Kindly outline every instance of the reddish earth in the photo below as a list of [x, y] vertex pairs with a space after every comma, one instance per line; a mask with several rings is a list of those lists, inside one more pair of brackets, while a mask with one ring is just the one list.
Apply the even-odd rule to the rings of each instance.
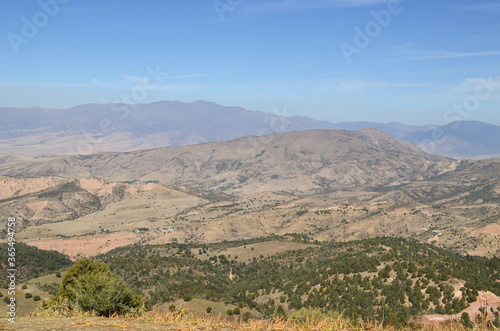
[[479, 229], [471, 231], [470, 235], [476, 237], [482, 234], [499, 235], [500, 235], [500, 224], [490, 224], [480, 229]]
[[87, 237], [83, 238], [65, 239], [58, 239], [34, 241], [27, 241], [26, 244], [37, 247], [37, 248], [47, 250], [54, 250], [70, 256], [74, 261], [78, 257], [88, 257], [97, 255], [103, 253], [105, 253], [115, 248], [128, 245], [134, 243], [137, 235], [132, 233], [114, 233], [106, 235]]
[[480, 313], [479, 308], [486, 307], [490, 317], [492, 317], [490, 310], [491, 306], [496, 311], [500, 305], [500, 298], [494, 294], [490, 292], [486, 292], [480, 291], [479, 293], [478, 300], [473, 303], [467, 308], [459, 313], [454, 315], [426, 315], [422, 316], [422, 319], [425, 324], [438, 324], [450, 320], [457, 320], [461, 318], [462, 313], [467, 312], [471, 318], [472, 318]]
[[69, 180], [55, 177], [27, 178], [16, 178], [6, 177], [0, 176], [0, 199], [6, 199], [15, 196], [19, 196], [40, 191], [44, 190], [51, 187], [67, 182]]
[[472, 256], [477, 256], [490, 258], [490, 249], [487, 248], [483, 246], [480, 246], [475, 249], [467, 252], [467, 254], [471, 255]]

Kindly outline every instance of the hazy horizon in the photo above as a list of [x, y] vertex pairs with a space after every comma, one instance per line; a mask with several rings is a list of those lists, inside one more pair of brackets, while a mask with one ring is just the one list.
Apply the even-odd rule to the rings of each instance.
[[0, 106], [17, 107], [68, 108], [79, 104], [116, 102], [147, 103], [163, 100], [190, 102], [201, 99], [228, 106], [240, 106], [246, 109], [308, 117], [332, 122], [365, 121], [386, 123], [395, 121], [413, 125], [428, 124], [443, 125], [455, 120], [475, 120], [500, 125], [500, 73], [496, 71], [500, 59], [498, 14], [500, 6], [495, 2], [441, 1], [385, 1], [377, 0], [347, 1], [341, 0], [319, 1], [250, 0], [229, 2], [222, 0], [202, 2], [179, 1], [138, 3], [134, 1], [81, 1], [44, 0], [40, 2], [17, 3], [6, 8], [0, 28], [5, 37], [0, 41], [2, 70]]

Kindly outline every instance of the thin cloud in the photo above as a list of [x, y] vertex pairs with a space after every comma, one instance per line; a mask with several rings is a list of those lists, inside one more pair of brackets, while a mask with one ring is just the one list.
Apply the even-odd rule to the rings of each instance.
[[270, 0], [272, 1], [260, 2], [249, 2], [245, 3], [245, 9], [252, 11], [277, 11], [296, 10], [317, 9], [321, 9], [345, 7], [353, 7], [370, 6], [388, 2], [385, 0], [311, 0], [307, 1], [291, 0]]
[[413, 52], [416, 54], [413, 56], [408, 56], [407, 59], [421, 60], [432, 59], [441, 59], [458, 58], [475, 57], [496, 56], [500, 55], [500, 50], [493, 51], [469, 52], [456, 52], [440, 51], [418, 52]]
[[434, 50], [428, 51], [415, 49], [413, 44], [405, 44], [400, 46], [394, 47], [391, 53], [393, 56], [396, 55], [401, 59], [420, 60], [444, 59], [457, 58], [480, 57], [492, 56], [496, 56], [500, 55], [500, 50], [481, 51], [475, 52], [454, 52], [442, 50]]
[[123, 75], [123, 78], [127, 79], [125, 80], [127, 81], [139, 83], [142, 83], [144, 79], [144, 77], [140, 77], [125, 75]]
[[[168, 74], [164, 76], [159, 77], [165, 79], [185, 79], [201, 77], [214, 76], [226, 75], [237, 74], [245, 73], [248, 71], [233, 71], [235, 72], [231, 72], [209, 73], [198, 73], [188, 74], [172, 75]], [[123, 77], [126, 81], [133, 82], [142, 83], [144, 79], [144, 77], [133, 76], [127, 75], [123, 75]]]
[[464, 79], [461, 83], [453, 87], [450, 92], [454, 94], [461, 94], [459, 95], [468, 94], [473, 94], [477, 92], [478, 87], [482, 87], [486, 89], [493, 94], [500, 94], [500, 76], [490, 76], [488, 77], [480, 77], [468, 78]]
[[485, 13], [500, 12], [500, 3], [495, 3], [491, 2], [489, 3], [485, 3], [470, 5], [453, 5], [448, 7], [448, 8], [453, 9], [464, 12], [470, 12], [479, 13], [477, 12]]
[[177, 79], [190, 78], [199, 77], [208, 76], [208, 74], [184, 74], [186, 75], [169, 76], [167, 77]]
[[97, 12], [108, 11], [129, 10], [135, 10], [136, 8], [137, 7], [125, 6], [103, 6], [81, 7], [67, 7], [65, 6], [61, 8], [62, 11], [73, 12]]
[[0, 86], [9, 87], [101, 87], [110, 85], [110, 83], [90, 82], [92, 83], [35, 83], [13, 82], [0, 82]]
[[424, 88], [433, 87], [435, 88], [440, 86], [436, 84], [411, 83], [405, 82], [391, 82], [377, 81], [359, 80], [357, 81], [342, 81], [333, 85], [334, 89], [344, 91], [360, 91], [373, 88], [390, 88], [413, 87], [422, 87]]

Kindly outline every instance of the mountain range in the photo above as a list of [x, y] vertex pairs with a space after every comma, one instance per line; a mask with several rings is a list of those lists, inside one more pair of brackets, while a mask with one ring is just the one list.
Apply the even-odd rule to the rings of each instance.
[[258, 111], [250, 111], [240, 107], [226, 107], [210, 102], [200, 100], [190, 103], [175, 101], [164, 101], [147, 104], [128, 105], [118, 104], [86, 104], [67, 109], [52, 109], [30, 108], [26, 109], [0, 108], [0, 154], [11, 153], [19, 153], [32, 155], [49, 154], [89, 154], [106, 151], [115, 152], [139, 150], [167, 146], [190, 145], [218, 141], [227, 141], [247, 136], [263, 136], [268, 134], [319, 129], [349, 130], [353, 131], [368, 128], [374, 128], [382, 131], [397, 139], [405, 140], [428, 152], [459, 159], [495, 157], [500, 154], [500, 146], [496, 143], [500, 134], [500, 127], [479, 122], [453, 122], [441, 128], [435, 125], [411, 126], [396, 122], [392, 123], [354, 122], [332, 123], [301, 116], [288, 116]]

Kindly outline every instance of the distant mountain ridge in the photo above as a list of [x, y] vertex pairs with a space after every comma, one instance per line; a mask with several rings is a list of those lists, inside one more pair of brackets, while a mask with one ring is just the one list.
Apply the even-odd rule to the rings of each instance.
[[30, 108], [26, 109], [0, 108], [0, 153], [19, 153], [35, 155], [46, 154], [88, 154], [104, 151], [129, 151], [167, 146], [188, 145], [217, 141], [227, 141], [246, 136], [261, 136], [269, 134], [316, 129], [337, 129], [356, 130], [364, 128], [373, 127], [389, 133], [399, 139], [408, 133], [418, 129], [425, 129], [429, 127], [410, 127], [400, 123], [383, 124], [375, 123], [344, 123], [334, 124], [327, 121], [319, 121], [303, 116], [286, 116], [258, 111], [251, 111], [238, 107], [227, 107], [201, 100], [190, 103], [175, 101], [164, 101], [147, 104], [132, 105], [92, 104], [81, 105], [68, 109], [52, 109]]
[[[486, 133], [499, 131], [500, 127], [484, 124], [464, 125], [458, 130], [450, 130], [446, 127], [440, 128], [434, 125], [410, 126], [396, 122], [391, 123], [355, 122], [331, 123], [324, 120], [320, 121], [302, 116], [287, 116], [257, 111], [250, 111], [240, 107], [228, 107], [205, 101], [200, 100], [190, 103], [175, 101], [162, 101], [149, 104], [128, 105], [118, 104], [86, 104], [67, 109], [44, 109], [36, 107], [24, 109], [8, 108], [0, 108], [0, 154], [19, 153], [31, 155], [52, 154], [90, 154], [100, 152], [117, 152], [147, 149], [167, 146], [190, 145], [218, 141], [228, 141], [247, 136], [262, 136], [270, 134], [318, 129], [348, 130], [353, 131], [368, 128], [374, 128], [382, 131], [397, 139], [408, 141], [428, 152], [455, 158], [472, 158], [480, 156], [500, 154], [497, 147], [488, 142], [493, 137], [497, 137], [497, 133]], [[436, 130], [444, 130], [443, 140], [438, 143], [438, 148], [432, 144], [427, 146], [434, 136]]]
[[496, 157], [500, 156], [500, 127], [498, 126], [476, 121], [456, 121], [441, 127], [430, 130], [416, 131], [409, 134], [404, 140], [409, 142], [427, 152], [454, 158], [478, 158], [478, 156], [489, 157]]

